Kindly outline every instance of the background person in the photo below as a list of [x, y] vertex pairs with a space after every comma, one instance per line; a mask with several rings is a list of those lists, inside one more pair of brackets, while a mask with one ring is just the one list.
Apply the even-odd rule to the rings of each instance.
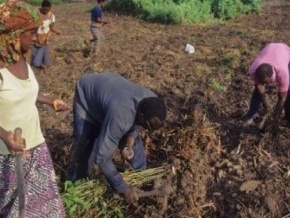
[[50, 50], [50, 43], [49, 41], [51, 32], [55, 33], [58, 35], [61, 33], [55, 29], [55, 15], [51, 12], [51, 8], [52, 6], [50, 1], [48, 0], [44, 0], [43, 2], [42, 0], [41, 8], [39, 8], [39, 11], [41, 15], [42, 21], [42, 25], [38, 28], [37, 33], [37, 40], [32, 50], [31, 63], [34, 66], [43, 69], [44, 72], [47, 72], [48, 67], [52, 66], [51, 65]]
[[[38, 91], [39, 87], [33, 72], [30, 66], [25, 59], [25, 55], [33, 45], [36, 38], [36, 33], [37, 29], [41, 24], [40, 16], [37, 10], [25, 3], [12, 1], [14, 2], [0, 4], [0, 113], [0, 217], [18, 217], [19, 206], [17, 180], [15, 165], [15, 155], [23, 155], [23, 167], [26, 190], [25, 196], [26, 200], [26, 217], [65, 217], [64, 211], [61, 199], [55, 179], [55, 175], [50, 154], [41, 131], [39, 116], [36, 103], [48, 104], [54, 107], [58, 110], [67, 110], [68, 106], [61, 100], [39, 95]], [[22, 138], [19, 142], [14, 140], [14, 136], [13, 132], [18, 126], [23, 130]]]
[[286, 44], [280, 43], [270, 43], [263, 48], [259, 55], [254, 61], [250, 67], [248, 73], [255, 82], [255, 88], [251, 98], [249, 110], [246, 115], [246, 121], [244, 124], [245, 127], [249, 126], [253, 121], [253, 117], [257, 114], [261, 104], [263, 105], [263, 109], [262, 114], [268, 114], [268, 105], [265, 94], [265, 87], [270, 84], [274, 83], [278, 85], [278, 99], [274, 111], [273, 115], [273, 119], [271, 123], [272, 127], [276, 124], [284, 107], [285, 113], [285, 118], [289, 125], [290, 123], [290, 105], [289, 90], [290, 56], [290, 48]]
[[90, 47], [91, 47], [91, 43], [93, 43], [93, 51], [94, 55], [97, 55], [99, 51], [101, 43], [102, 43], [104, 37], [102, 31], [101, 32], [101, 27], [110, 22], [103, 20], [103, 14], [102, 9], [105, 4], [105, 0], [98, 0], [98, 4], [92, 10], [91, 15], [91, 19], [90, 30], [92, 34], [93, 38], [89, 40], [85, 40], [85, 44]]
[[112, 73], [102, 73], [98, 74], [89, 74], [81, 77], [77, 82], [74, 100], [74, 130], [76, 139], [71, 154], [70, 163], [67, 176], [68, 180], [75, 181], [85, 178], [91, 170], [93, 162], [97, 163], [109, 182], [119, 193], [123, 193], [127, 201], [134, 201], [136, 196], [135, 190], [127, 185], [113, 163], [112, 159], [115, 152], [122, 141], [126, 141], [126, 150], [134, 150], [134, 157], [129, 157], [125, 151], [124, 154], [125, 158], [129, 159], [129, 162], [133, 168], [142, 170], [146, 168], [146, 159], [143, 142], [139, 134], [142, 128], [153, 130], [162, 126], [166, 117], [166, 107], [164, 101], [149, 89], [141, 87], [129, 81], [118, 74]]

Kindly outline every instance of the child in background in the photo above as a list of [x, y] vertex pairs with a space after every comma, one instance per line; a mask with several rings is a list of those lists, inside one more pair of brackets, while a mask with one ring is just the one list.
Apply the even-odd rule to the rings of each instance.
[[50, 51], [49, 38], [52, 31], [58, 35], [61, 33], [54, 28], [55, 20], [55, 16], [51, 11], [51, 2], [48, 0], [43, 0], [42, 3], [41, 8], [39, 8], [39, 11], [41, 15], [42, 21], [42, 25], [38, 28], [37, 33], [37, 40], [32, 50], [31, 65], [42, 69], [45, 74], [47, 71], [49, 66], [51, 66]]

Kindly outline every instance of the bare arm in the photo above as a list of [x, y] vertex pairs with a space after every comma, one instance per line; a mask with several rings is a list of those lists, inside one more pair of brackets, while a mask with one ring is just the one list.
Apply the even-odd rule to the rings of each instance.
[[287, 92], [279, 92], [278, 95], [278, 100], [276, 104], [273, 116], [273, 124], [275, 124], [279, 118], [284, 106], [287, 96]]
[[46, 96], [39, 94], [37, 98], [37, 103], [43, 104], [47, 104], [51, 106], [53, 106], [54, 99], [55, 100], [57, 99], [47, 96]]
[[71, 109], [71, 107], [61, 100], [59, 99], [47, 96], [46, 96], [39, 94], [37, 98], [37, 103], [43, 104], [47, 104], [51, 106], [57, 111], [66, 111], [70, 109]]
[[255, 89], [257, 89], [259, 94], [260, 94], [263, 107], [264, 113], [265, 115], [268, 111], [268, 104], [266, 99], [265, 90], [265, 85], [259, 84], [257, 85], [255, 85]]
[[50, 31], [57, 34], [58, 35], [61, 33], [59, 31], [55, 29], [55, 26], [53, 22], [51, 25], [50, 23]]

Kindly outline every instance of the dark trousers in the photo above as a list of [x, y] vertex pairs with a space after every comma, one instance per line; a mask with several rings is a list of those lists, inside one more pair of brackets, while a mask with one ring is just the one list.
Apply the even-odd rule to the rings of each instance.
[[[83, 178], [87, 177], [92, 168], [94, 161], [96, 161], [95, 155], [93, 153], [95, 142], [100, 132], [100, 128], [88, 121], [79, 116], [77, 112], [76, 113], [74, 109], [74, 126], [75, 142], [72, 149], [71, 154], [67, 177], [68, 180], [72, 181], [76, 181]], [[145, 151], [144, 147], [143, 142], [140, 136], [136, 139], [136, 143], [133, 149], [134, 151], [134, 156], [129, 162], [133, 169], [141, 170], [146, 168], [146, 164], [147, 160], [145, 155]], [[102, 169], [108, 172], [112, 171], [111, 165], [104, 165], [105, 169]]]
[[31, 65], [36, 66], [34, 67], [49, 66], [51, 65], [50, 52], [50, 48], [49, 44], [38, 47], [39, 46], [35, 46], [32, 48], [31, 61]]

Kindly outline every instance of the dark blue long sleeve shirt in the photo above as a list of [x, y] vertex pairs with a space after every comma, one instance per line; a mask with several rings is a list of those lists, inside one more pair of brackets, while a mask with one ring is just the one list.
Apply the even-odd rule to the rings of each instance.
[[99, 20], [97, 19], [102, 19], [102, 8], [99, 6], [97, 6], [93, 8], [91, 14], [91, 21], [97, 22]]
[[101, 127], [100, 132], [94, 144], [94, 149], [93, 149], [95, 161], [100, 167], [112, 186], [119, 192], [123, 192], [129, 187], [127, 185], [113, 163], [112, 159], [120, 141], [124, 135], [129, 135], [135, 138], [137, 138], [141, 129], [141, 127], [134, 124], [135, 122], [137, 108], [138, 104], [142, 99], [150, 97], [156, 97], [156, 94], [150, 90], [139, 86], [135, 84], [115, 73], [101, 73], [99, 74], [89, 74], [81, 77], [79, 81], [77, 82], [76, 93], [78, 103], [82, 109], [83, 118], [85, 119], [89, 118], [90, 121]]

